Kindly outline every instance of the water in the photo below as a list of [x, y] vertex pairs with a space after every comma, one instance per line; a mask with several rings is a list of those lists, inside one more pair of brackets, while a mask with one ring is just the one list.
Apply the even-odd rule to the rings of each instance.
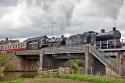
[[34, 78], [37, 74], [37, 72], [5, 72], [1, 74], [0, 75], [0, 81], [8, 81], [15, 80], [19, 78]]

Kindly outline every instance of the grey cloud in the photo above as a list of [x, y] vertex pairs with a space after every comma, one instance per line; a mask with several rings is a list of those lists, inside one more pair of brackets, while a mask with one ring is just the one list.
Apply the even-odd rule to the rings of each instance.
[[19, 0], [0, 0], [0, 5], [3, 6], [16, 6], [18, 1]]
[[22, 38], [39, 35], [45, 35], [43, 34], [51, 35], [52, 33], [52, 23], [54, 28], [54, 33], [55, 35], [68, 33], [73, 34], [81, 33], [85, 31], [93, 30], [96, 31], [100, 31], [101, 28], [105, 28], [107, 31], [112, 29], [113, 26], [118, 26], [118, 29], [125, 31], [124, 26], [125, 28], [125, 21], [124, 23], [125, 13], [125, 0], [0, 0], [0, 4], [2, 5], [0, 8], [0, 38], [2, 38], [6, 36], [8, 36], [11, 38], [22, 37]]

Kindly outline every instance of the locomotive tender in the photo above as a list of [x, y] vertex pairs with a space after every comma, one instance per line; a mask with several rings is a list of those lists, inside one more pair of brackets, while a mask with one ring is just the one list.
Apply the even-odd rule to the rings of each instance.
[[22, 50], [34, 50], [43, 48], [48, 47], [64, 46], [80, 45], [81, 44], [95, 44], [100, 47], [105, 49], [106, 48], [112, 48], [117, 47], [115, 48], [121, 47], [121, 41], [120, 43], [121, 34], [119, 30], [116, 30], [115, 26], [114, 28], [113, 26], [113, 30], [108, 32], [105, 32], [105, 31], [103, 28], [100, 33], [99, 33], [92, 31], [85, 32], [81, 34], [73, 35], [67, 38], [63, 36], [62, 36], [59, 38], [54, 38], [56, 37], [49, 38], [45, 35], [46, 36], [34, 37], [35, 38], [30, 38], [26, 40], [22, 43], [18, 43], [6, 45], [0, 45], [0, 51], [11, 50], [19, 51]]

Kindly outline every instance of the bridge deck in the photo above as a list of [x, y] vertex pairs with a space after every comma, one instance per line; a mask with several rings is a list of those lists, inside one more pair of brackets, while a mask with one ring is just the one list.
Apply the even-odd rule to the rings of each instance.
[[[90, 45], [76, 45], [74, 46], [69, 46], [55, 47], [50, 47], [38, 50], [32, 50], [18, 51], [17, 50], [16, 55], [40, 55], [40, 52], [43, 51], [44, 51], [44, 53], [45, 55], [50, 54], [63, 54], [67, 53], [68, 55], [68, 53], [72, 54], [77, 53], [85, 53], [85, 51], [89, 50], [85, 47]], [[125, 46], [124, 48], [112, 49], [101, 49], [101, 51], [106, 51], [110, 52], [115, 51], [115, 52], [120, 51], [125, 51]]]
[[22, 55], [20, 56], [29, 55], [27, 56], [32, 55], [40, 55], [40, 50], [26, 50], [24, 51], [16, 51], [16, 55], [18, 56]]
[[86, 49], [87, 50], [85, 45], [76, 45], [74, 46], [69, 46], [55, 47], [50, 47], [38, 50], [32, 50], [18, 51], [17, 50], [16, 55], [40, 55], [40, 52], [43, 51], [44, 51], [45, 56], [47, 54], [58, 54], [69, 53], [73, 54], [71, 53], [85, 53]]

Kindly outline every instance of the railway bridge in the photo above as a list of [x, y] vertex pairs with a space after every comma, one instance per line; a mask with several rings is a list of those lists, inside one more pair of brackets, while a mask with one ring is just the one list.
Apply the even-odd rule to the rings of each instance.
[[[119, 76], [124, 76], [125, 74], [124, 66], [125, 64], [125, 48], [115, 49], [99, 49], [94, 45], [87, 44], [83, 44], [81, 45], [68, 46], [54, 47], [50, 47], [38, 50], [32, 50], [18, 51], [14, 54], [17, 56], [21, 58], [22, 59], [21, 64], [25, 67], [24, 65], [29, 65], [33, 70], [37, 70], [38, 69], [42, 71], [43, 68], [52, 69], [60, 67], [64, 67], [71, 66], [69, 62], [67, 61], [75, 59], [81, 59], [85, 64], [85, 73], [90, 74], [95, 74], [99, 73], [109, 75], [107, 74]], [[32, 64], [32, 65], [29, 64], [33, 63]], [[24, 67], [23, 69], [25, 69]]]

